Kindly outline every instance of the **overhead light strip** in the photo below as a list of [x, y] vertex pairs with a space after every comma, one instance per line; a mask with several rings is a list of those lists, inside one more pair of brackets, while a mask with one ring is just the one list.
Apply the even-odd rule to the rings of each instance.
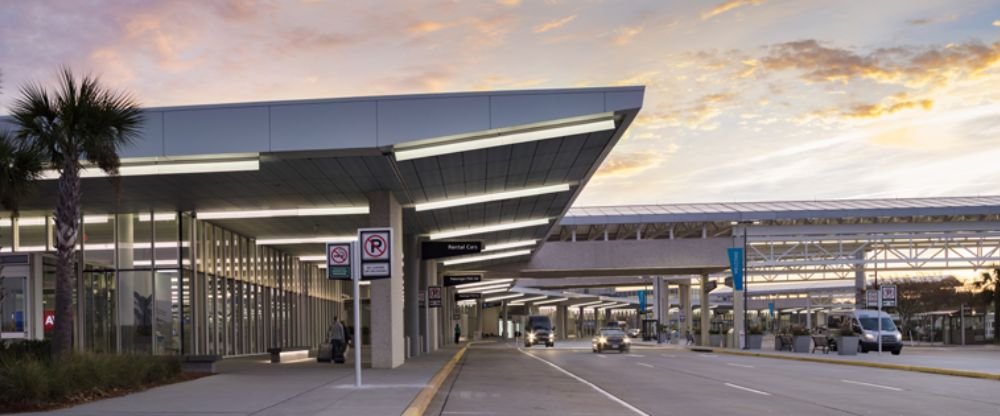
[[491, 302], [501, 300], [511, 299], [521, 297], [526, 295], [522, 293], [515, 293], [517, 294], [513, 294], [500, 296], [490, 298], [486, 298], [482, 301], [487, 302]]
[[494, 285], [504, 283], [509, 283], [513, 282], [514, 278], [506, 278], [502, 279], [498, 279], [484, 280], [479, 282], [467, 283], [454, 286], [459, 289], [469, 288], [479, 286], [490, 285]]
[[[209, 160], [194, 162], [160, 163], [129, 165], [122, 165], [119, 169], [118, 176], [142, 176], [184, 174], [233, 172], [246, 171], [260, 171], [260, 162], [256, 159], [251, 160]], [[98, 178], [110, 176], [101, 169], [94, 167], [86, 167], [80, 170], [80, 178]], [[59, 178], [59, 171], [52, 169], [45, 169], [39, 176], [39, 180], [54, 180]]]
[[551, 219], [548, 218], [536, 219], [516, 222], [506, 223], [480, 227], [462, 229], [458, 229], [440, 232], [430, 234], [430, 240], [437, 240], [492, 232], [531, 227], [536, 226], [547, 225]]
[[460, 293], [472, 293], [482, 291], [500, 289], [509, 289], [509, 284], [497, 284], [499, 285], [484, 286], [469, 288], [458, 289], [457, 292]]
[[606, 119], [575, 124], [512, 133], [458, 141], [449, 143], [416, 147], [396, 146], [394, 152], [397, 161], [403, 161], [468, 151], [516, 144], [601, 131], [612, 130], [616, 127], [613, 118]]
[[570, 190], [570, 183], [561, 184], [510, 191], [479, 195], [417, 204], [414, 206], [416, 211], [423, 211], [461, 206], [511, 199], [541, 195], [553, 193], [565, 192]]
[[281, 238], [277, 237], [271, 238], [261, 238], [256, 240], [256, 245], [286, 245], [309, 244], [321, 244], [329, 242], [334, 243], [338, 243], [353, 242], [357, 240], [357, 236], [321, 236], [319, 237], [285, 237]]
[[480, 252], [488, 252], [524, 247], [536, 245], [538, 240], [532, 240], [525, 240], [499, 244], [485, 246]]
[[441, 263], [445, 266], [448, 266], [462, 264], [485, 261], [519, 256], [531, 254], [531, 250], [525, 249], [524, 250], [520, 250], [475, 256], [451, 260], [447, 260]]
[[[17, 220], [19, 226], [44, 226], [46, 217], [19, 217]], [[107, 215], [84, 215], [83, 223], [88, 224], [98, 224], [110, 222], [111, 216]], [[0, 219], [0, 227], [12, 227], [12, 222], [10, 218]], [[55, 224], [54, 217], [53, 219], [53, 225]]]
[[543, 305], [561, 302], [565, 301], [569, 299], [570, 298], [559, 298], [548, 300], [541, 302], [536, 302], [535, 305]]
[[535, 296], [537, 297], [533, 297], [522, 299], [520, 299], [516, 302], [525, 302], [523, 303], [530, 302], [534, 302], [540, 300], [542, 300], [548, 298], [548, 296]]
[[267, 210], [225, 211], [213, 211], [197, 212], [197, 218], [209, 220], [216, 219], [238, 219], [261, 218], [292, 217], [317, 216], [358, 215], [369, 214], [369, 206], [361, 206], [359, 207], [340, 207], [306, 208], [283, 209]]
[[486, 290], [479, 293], [483, 294], [487, 294], [500, 293], [507, 292], [510, 290], [506, 288], [500, 288], [502, 289], [498, 289]]

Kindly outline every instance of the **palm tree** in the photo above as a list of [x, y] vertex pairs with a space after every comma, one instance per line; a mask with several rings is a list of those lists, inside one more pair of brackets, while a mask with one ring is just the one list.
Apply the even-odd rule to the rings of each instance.
[[[6, 131], [0, 131], [0, 206], [11, 212], [11, 219], [16, 218], [19, 213], [20, 202], [29, 191], [32, 183], [38, 176], [42, 168], [42, 157], [37, 148], [19, 143]], [[4, 266], [0, 265], [0, 316], [2, 316], [3, 302], [8, 293], [3, 285], [4, 278], [1, 274]]]
[[81, 171], [85, 160], [116, 179], [120, 162], [118, 151], [136, 137], [142, 120], [140, 109], [130, 94], [106, 89], [96, 77], [88, 76], [78, 80], [68, 68], [63, 68], [57, 89], [51, 92], [39, 84], [30, 83], [22, 87], [12, 107], [12, 115], [19, 128], [18, 136], [42, 151], [45, 158], [59, 173], [55, 223], [57, 260], [55, 298], [55, 323], [52, 353], [58, 358], [71, 352], [73, 319], [72, 306], [72, 294], [76, 279], [76, 246], [80, 231], [81, 209]]
[[973, 283], [975, 287], [982, 290], [981, 295], [988, 305], [991, 301], [994, 308], [994, 330], [993, 339], [994, 343], [1000, 344], [1000, 267], [996, 267], [992, 272], [982, 272], [980, 280]]

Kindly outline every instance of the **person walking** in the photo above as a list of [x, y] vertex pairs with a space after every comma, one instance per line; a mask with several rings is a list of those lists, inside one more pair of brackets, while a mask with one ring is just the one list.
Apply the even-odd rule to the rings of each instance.
[[454, 332], [454, 343], [459, 343], [461, 334], [461, 329], [460, 324], [456, 323], [455, 325]]
[[344, 353], [346, 341], [346, 332], [342, 323], [335, 317], [330, 327], [329, 332], [333, 355], [333, 361], [336, 363], [344, 363]]

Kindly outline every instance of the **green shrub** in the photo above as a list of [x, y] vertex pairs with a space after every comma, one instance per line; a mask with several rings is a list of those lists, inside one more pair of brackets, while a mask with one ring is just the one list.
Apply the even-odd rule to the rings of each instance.
[[132, 390], [143, 386], [176, 379], [181, 374], [181, 363], [178, 357], [94, 354], [77, 354], [51, 363], [46, 361], [32, 358], [0, 360], [0, 403], [27, 406], [64, 402], [71, 397], [102, 396], [117, 390]]
[[49, 398], [50, 382], [47, 365], [37, 360], [31, 359], [21, 359], [17, 360], [5, 359], [0, 362], [0, 403], [36, 404], [44, 402]]

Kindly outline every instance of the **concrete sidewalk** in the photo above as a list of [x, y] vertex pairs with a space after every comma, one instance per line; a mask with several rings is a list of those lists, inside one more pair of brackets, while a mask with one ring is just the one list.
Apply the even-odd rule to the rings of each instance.
[[153, 415], [400, 415], [441, 367], [458, 351], [457, 346], [409, 360], [402, 366], [393, 370], [367, 368], [363, 370], [364, 386], [360, 389], [354, 388], [354, 372], [352, 363], [343, 364], [317, 363], [315, 359], [287, 364], [270, 364], [266, 357], [228, 359], [219, 364], [220, 374], [187, 382], [164, 386], [131, 395], [89, 403], [43, 414], [88, 415], [142, 414]]

